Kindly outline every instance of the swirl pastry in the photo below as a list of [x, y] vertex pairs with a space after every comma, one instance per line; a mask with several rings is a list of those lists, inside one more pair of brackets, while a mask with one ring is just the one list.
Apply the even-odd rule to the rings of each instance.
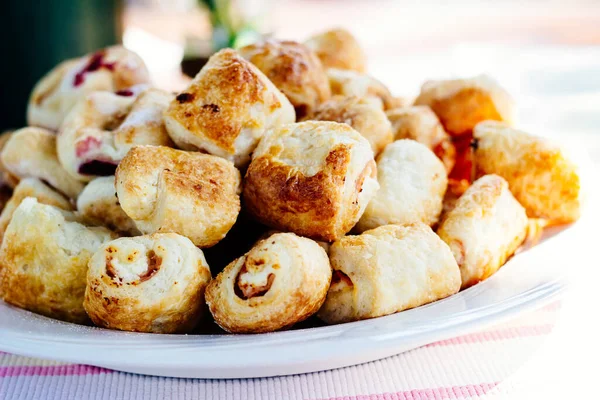
[[268, 132], [258, 146], [245, 176], [244, 193], [245, 208], [259, 221], [275, 229], [291, 232], [317, 240], [332, 241], [342, 236], [351, 229], [358, 220], [379, 186], [376, 179], [376, 168], [369, 142], [348, 125], [334, 122], [323, 122], [307, 121], [299, 123], [283, 125]]
[[370, 99], [352, 96], [348, 97], [340, 96], [334, 96], [332, 99], [319, 105], [311, 115], [307, 119], [313, 120], [338, 122], [348, 124], [368, 140], [374, 153], [379, 154], [393, 139], [392, 130], [390, 122], [381, 108]]
[[514, 129], [504, 124], [492, 121], [485, 121], [475, 127], [474, 159], [475, 169], [478, 176], [492, 173], [502, 176], [508, 183], [511, 191], [515, 197], [525, 208], [530, 218], [543, 218], [555, 223], [565, 223], [577, 220], [580, 216], [581, 201], [579, 172], [576, 165], [559, 146], [546, 139]]
[[141, 233], [137, 228], [134, 221], [124, 212], [120, 205], [116, 192], [114, 176], [106, 176], [97, 178], [88, 183], [77, 199], [77, 210], [82, 216], [98, 225], [104, 226], [111, 230], [130, 236], [136, 236]]
[[422, 85], [420, 96], [415, 100], [415, 105], [427, 105], [435, 112], [447, 132], [452, 136], [459, 136], [471, 133], [476, 124], [485, 120], [494, 120], [512, 122], [514, 110], [513, 101], [507, 92], [492, 79], [484, 75], [469, 79], [460, 79], [436, 81], [429, 81]]
[[450, 136], [446, 133], [437, 116], [428, 106], [412, 106], [410, 107], [397, 108], [387, 111], [387, 117], [391, 123], [394, 140], [405, 139], [411, 139], [423, 144], [433, 151], [444, 164], [448, 173], [451, 171], [455, 163], [456, 154], [456, 150], [451, 140]]
[[118, 163], [133, 146], [142, 144], [171, 146], [172, 144], [163, 122], [163, 115], [174, 95], [158, 89], [147, 89], [137, 96], [122, 96], [108, 92], [95, 92], [88, 95], [74, 107], [65, 119], [58, 134], [57, 145], [58, 156], [65, 169], [75, 178], [82, 181], [89, 181], [98, 176], [113, 175]]
[[0, 292], [4, 301], [19, 307], [53, 318], [76, 323], [84, 323], [88, 321], [83, 305], [88, 261], [94, 252], [104, 243], [112, 239], [114, 235], [104, 228], [84, 226], [73, 213], [48, 205], [40, 204], [35, 198], [25, 198], [13, 213], [13, 217], [6, 230], [0, 249]]
[[38, 178], [70, 198], [75, 199], [82, 190], [84, 185], [69, 175], [60, 163], [56, 151], [56, 135], [47, 130], [33, 127], [27, 127], [14, 132], [2, 150], [0, 159], [5, 168], [14, 176], [20, 179], [31, 177]]
[[103, 327], [128, 331], [160, 333], [186, 333], [191, 331], [201, 319], [204, 309], [204, 291], [211, 278], [211, 273], [203, 254], [188, 238], [174, 233], [156, 233], [151, 235], [128, 238], [120, 238], [105, 244], [90, 259], [85, 294], [84, 307], [94, 324]]
[[352, 34], [344, 29], [338, 28], [315, 35], [306, 41], [305, 45], [314, 51], [321, 61], [325, 68], [334, 68], [352, 70], [359, 72], [366, 72], [366, 57], [358, 42]]
[[447, 243], [452, 251], [459, 265], [462, 277], [462, 288], [466, 288], [486, 279], [497, 271], [518, 248], [526, 237], [528, 220], [524, 209], [510, 192], [507, 182], [502, 178], [496, 175], [486, 175], [475, 181], [457, 201], [452, 209], [446, 214], [437, 231], [439, 237]]
[[430, 226], [437, 222], [442, 210], [443, 199], [447, 188], [448, 182], [443, 163], [425, 146], [415, 141], [407, 139], [401, 139], [387, 146], [377, 159], [377, 176], [380, 188], [369, 203], [355, 229], [359, 232], [389, 224], [403, 224], [421, 222]]
[[209, 247], [222, 240], [235, 222], [240, 210], [241, 175], [231, 162], [211, 155], [189, 152], [158, 146], [137, 146], [132, 149], [121, 162], [116, 172], [116, 191], [122, 208], [128, 216], [134, 220], [137, 227], [144, 234], [156, 232], [175, 232], [190, 238], [194, 244], [200, 247]]
[[268, 39], [244, 47], [239, 50], [240, 54], [261, 70], [289, 100], [295, 109], [297, 120], [312, 112], [315, 106], [328, 99], [331, 95], [328, 79], [324, 69], [315, 53], [302, 44], [291, 41], [279, 41], [272, 39]]
[[331, 279], [331, 268], [325, 251], [315, 242], [309, 239], [300, 237], [292, 233], [277, 233], [264, 240], [259, 241], [248, 253], [229, 264], [208, 286], [206, 293], [206, 301], [217, 324], [227, 331], [234, 333], [256, 333], [269, 332], [287, 328], [307, 318], [316, 312], [323, 304]]
[[365, 232], [357, 236], [346, 236], [335, 242], [330, 248], [330, 259], [333, 270], [333, 276], [326, 300], [317, 316], [329, 324], [340, 323], [377, 317], [394, 313], [426, 304], [449, 296], [459, 291], [461, 282], [459, 269], [448, 246], [426, 224], [417, 223], [404, 225], [386, 225]]
[[354, 96], [364, 98], [370, 98], [374, 103], [386, 110], [396, 107], [397, 99], [393, 97], [388, 88], [382, 83], [369, 75], [360, 73], [354, 71], [337, 69], [331, 69], [327, 70], [331, 90], [333, 95]]
[[80, 58], [68, 60], [60, 64], [46, 74], [35, 86], [30, 96], [27, 113], [28, 125], [37, 126], [52, 130], [57, 130], [70, 109], [81, 99], [93, 91], [104, 91], [119, 92], [126, 96], [132, 93], [132, 86], [149, 83], [149, 73], [142, 59], [135, 53], [121, 46], [112, 46]]
[[180, 93], [171, 104], [164, 116], [166, 126], [172, 139], [180, 148], [188, 150], [201, 150], [227, 159], [234, 162], [237, 167], [245, 167], [250, 160], [250, 155], [257, 145], [265, 130], [286, 123], [295, 121], [295, 112], [290, 102], [260, 70], [232, 49], [224, 49], [213, 55], [184, 92]]

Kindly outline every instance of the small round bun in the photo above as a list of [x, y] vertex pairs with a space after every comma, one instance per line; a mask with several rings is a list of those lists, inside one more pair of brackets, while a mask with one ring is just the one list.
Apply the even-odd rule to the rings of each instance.
[[403, 224], [420, 222], [432, 226], [437, 222], [442, 210], [443, 199], [447, 188], [448, 182], [444, 165], [427, 147], [415, 141], [407, 139], [401, 139], [387, 146], [377, 159], [377, 176], [380, 188], [369, 203], [356, 228], [358, 232], [389, 224]]
[[423, 144], [435, 153], [444, 164], [448, 173], [452, 170], [456, 159], [456, 150], [449, 135], [445, 131], [438, 118], [429, 106], [409, 106], [411, 107], [395, 108], [387, 111], [386, 113], [389, 120], [391, 122], [394, 140], [405, 139], [411, 139]]
[[311, 113], [315, 106], [328, 99], [331, 95], [328, 78], [322, 65], [315, 53], [304, 45], [293, 41], [280, 41], [271, 39], [264, 40], [244, 47], [239, 50], [240, 54], [261, 70], [288, 99], [294, 107], [296, 112], [296, 118], [299, 119]]
[[245, 167], [250, 160], [251, 154], [266, 130], [284, 123], [294, 122], [296, 118], [293, 106], [290, 102], [260, 70], [232, 49], [224, 49], [213, 55], [191, 83], [187, 89], [176, 96], [164, 116], [166, 126], [173, 140], [180, 148], [188, 150], [201, 150], [234, 162], [237, 167]]
[[71, 176], [60, 163], [57, 154], [56, 135], [47, 130], [33, 127], [27, 127], [14, 132], [3, 148], [0, 157], [2, 164], [11, 174], [19, 179], [30, 177], [38, 178], [72, 199], [76, 199], [84, 186], [81, 182]]
[[322, 305], [331, 281], [331, 268], [325, 251], [315, 242], [309, 239], [300, 237], [292, 233], [277, 233], [264, 240], [259, 241], [248, 253], [232, 262], [209, 284], [206, 293], [206, 301], [217, 324], [227, 331], [234, 333], [258, 333], [275, 331], [286, 328], [304, 320], [316, 312]]
[[321, 61], [325, 68], [334, 68], [352, 70], [359, 72], [366, 72], [366, 57], [357, 40], [351, 33], [344, 29], [338, 28], [315, 35], [306, 41], [305, 45], [314, 51]]
[[369, 98], [376, 104], [386, 110], [396, 107], [397, 103], [397, 99], [393, 97], [388, 88], [382, 83], [369, 75], [347, 70], [335, 69], [332, 68], [327, 71], [331, 89], [333, 95], [364, 97]]
[[0, 293], [5, 302], [33, 312], [53, 318], [76, 323], [86, 323], [88, 319], [83, 306], [88, 261], [94, 252], [104, 243], [114, 238], [113, 234], [104, 228], [84, 226], [75, 214], [49, 205], [38, 203], [36, 199], [28, 197], [24, 199], [14, 212], [12, 219], [6, 230], [0, 250]]
[[68, 60], [58, 65], [44, 76], [35, 86], [30, 96], [27, 113], [28, 125], [41, 127], [52, 130], [57, 130], [70, 109], [81, 99], [93, 91], [104, 91], [119, 92], [127, 96], [135, 90], [132, 86], [148, 84], [150, 80], [148, 71], [142, 59], [135, 53], [121, 46], [112, 46], [80, 58]]
[[509, 122], [513, 122], [514, 105], [510, 95], [492, 79], [484, 74], [473, 78], [435, 81], [428, 81], [422, 86], [420, 95], [415, 101], [415, 105], [427, 105], [436, 113], [445, 129], [451, 136], [458, 136], [471, 134], [476, 124], [485, 120], [493, 120]]
[[105, 244], [94, 254], [89, 263], [84, 305], [86, 311], [94, 324], [103, 327], [128, 331], [160, 333], [188, 333], [199, 323], [204, 310], [204, 291], [211, 278], [211, 273], [202, 252], [188, 238], [172, 233], [158, 233], [152, 235], [118, 239]]
[[78, 180], [86, 182], [98, 176], [114, 175], [117, 164], [133, 146], [142, 144], [171, 146], [172, 142], [163, 123], [163, 115], [174, 95], [158, 89], [147, 89], [137, 96], [122, 96], [108, 92], [94, 92], [88, 95], [77, 104], [66, 117], [60, 129], [57, 141], [57, 150], [60, 161], [71, 175]]
[[132, 149], [121, 162], [116, 172], [116, 189], [119, 201], [126, 214], [134, 220], [138, 229], [145, 234], [157, 232], [173, 232], [188, 237], [198, 247], [209, 247], [222, 240], [235, 222], [240, 210], [241, 175], [231, 162], [211, 155], [194, 152], [189, 152], [158, 146], [137, 146]]
[[307, 121], [283, 126], [269, 131], [258, 146], [246, 174], [244, 188], [245, 207], [258, 221], [275, 229], [291, 232], [317, 240], [333, 241], [347, 233], [358, 220], [379, 186], [376, 180], [376, 167], [370, 146], [366, 139], [348, 125], [334, 122]]
[[368, 140], [374, 153], [379, 154], [393, 139], [391, 124], [380, 106], [375, 103], [368, 98], [364, 98], [353, 96], [346, 97], [342, 96], [334, 96], [332, 99], [318, 106], [312, 114], [307, 119], [311, 120], [326, 121], [331, 121], [348, 124]]
[[458, 292], [461, 284], [460, 271], [450, 249], [428, 226], [421, 223], [404, 225], [385, 225], [356, 236], [346, 236], [335, 242], [330, 248], [330, 259], [333, 270], [333, 278], [324, 304], [318, 313], [318, 317], [329, 324], [333, 324], [366, 319], [387, 315], [423, 305], [449, 296]]

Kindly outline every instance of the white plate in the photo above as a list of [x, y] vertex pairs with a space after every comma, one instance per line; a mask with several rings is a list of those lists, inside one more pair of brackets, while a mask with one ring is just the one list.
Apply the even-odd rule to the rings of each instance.
[[311, 372], [362, 363], [394, 355], [436, 341], [445, 339], [539, 306], [557, 298], [568, 285], [566, 272], [573, 262], [573, 253], [584, 250], [582, 227], [586, 225], [582, 221], [567, 228], [549, 230], [540, 244], [515, 256], [497, 273], [489, 279], [452, 297], [421, 307], [381, 318], [339, 325], [257, 335], [160, 335], [122, 332], [75, 325], [43, 317], [0, 302], [0, 349], [23, 355], [99, 366], [123, 371], [162, 376], [208, 378], [237, 378], [271, 376]]

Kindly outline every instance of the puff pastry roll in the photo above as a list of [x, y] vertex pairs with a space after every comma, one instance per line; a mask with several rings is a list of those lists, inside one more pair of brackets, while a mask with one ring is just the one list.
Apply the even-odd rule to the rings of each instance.
[[485, 121], [475, 127], [474, 161], [477, 176], [494, 173], [501, 176], [508, 182], [511, 191], [519, 202], [524, 206], [529, 217], [546, 219], [556, 223], [571, 222], [579, 218], [581, 205], [580, 186], [580, 178], [577, 167], [559, 146], [546, 139], [517, 130], [503, 124], [491, 121]]
[[120, 205], [116, 192], [114, 176], [106, 176], [97, 178], [88, 183], [77, 199], [77, 211], [85, 218], [93, 222], [97, 225], [102, 225], [113, 231], [121, 233], [125, 235], [132, 236], [140, 235], [140, 231], [137, 228], [134, 221], [124, 212]]
[[307, 119], [311, 120], [330, 121], [348, 124], [368, 140], [374, 153], [379, 154], [393, 140], [392, 127], [388, 119], [380, 106], [369, 99], [354, 96], [346, 97], [338, 95], [318, 106], [315, 110]]
[[88, 321], [83, 305], [88, 261], [94, 252], [104, 243], [112, 239], [115, 235], [104, 228], [84, 226], [74, 214], [52, 206], [39, 203], [33, 198], [25, 198], [14, 212], [12, 219], [7, 228], [0, 249], [0, 293], [5, 302], [27, 310], [53, 318], [76, 323], [84, 323]]
[[122, 208], [128, 216], [134, 220], [137, 227], [144, 234], [159, 232], [173, 232], [188, 237], [198, 247], [209, 247], [222, 240], [235, 222], [240, 210], [241, 175], [230, 161], [206, 154], [188, 152], [159, 146], [138, 146], [130, 150], [117, 168], [115, 180], [118, 199]]
[[333, 270], [333, 278], [324, 304], [318, 313], [318, 317], [327, 323], [332, 324], [372, 318], [390, 314], [416, 307], [447, 297], [459, 291], [461, 282], [459, 269], [450, 249], [427, 225], [420, 223], [402, 225], [385, 225], [356, 236], [346, 236], [335, 242], [330, 248], [330, 259]]
[[85, 294], [84, 307], [94, 324], [102, 327], [127, 331], [161, 333], [187, 333], [197, 326], [203, 314], [205, 304], [204, 299], [205, 289], [211, 278], [211, 273], [203, 254], [188, 238], [174, 233], [157, 233], [152, 235], [118, 239], [104, 244], [92, 257], [89, 264]]
[[483, 74], [474, 78], [433, 81], [425, 82], [421, 89], [421, 93], [415, 101], [415, 105], [427, 105], [436, 113], [445, 129], [450, 135], [455, 136], [470, 134], [477, 123], [486, 120], [496, 120], [511, 123], [514, 117], [514, 104], [510, 95], [491, 78]]
[[456, 202], [453, 208], [446, 214], [437, 231], [439, 237], [448, 244], [460, 268], [462, 279], [462, 288], [466, 288], [486, 279], [495, 273], [517, 249], [526, 237], [528, 220], [524, 209], [510, 192], [507, 182], [502, 178], [496, 175], [487, 175], [476, 180]]
[[423, 144], [433, 151], [444, 164], [448, 173], [451, 171], [455, 163], [456, 154], [456, 150], [451, 140], [450, 136], [446, 133], [437, 116], [428, 106], [412, 106], [410, 107], [397, 108], [386, 111], [387, 116], [391, 123], [394, 140], [405, 139], [411, 139]]
[[397, 99], [393, 97], [388, 88], [382, 83], [369, 75], [360, 73], [354, 71], [337, 69], [332, 69], [327, 70], [331, 90], [333, 95], [354, 96], [371, 98], [375, 103], [387, 110], [395, 107], [397, 103]]
[[359, 72], [366, 72], [366, 57], [361, 47], [356, 39], [351, 33], [344, 29], [338, 28], [314, 35], [304, 43], [316, 53], [325, 68], [334, 68], [352, 70]]
[[98, 176], [113, 175], [118, 163], [133, 146], [143, 144], [173, 146], [163, 122], [163, 114], [174, 96], [166, 91], [155, 89], [147, 89], [137, 96], [122, 96], [108, 92], [95, 92], [88, 95], [76, 105], [66, 117], [60, 129], [57, 141], [58, 156], [63, 166], [74, 178], [87, 182]]
[[315, 242], [309, 239], [300, 237], [292, 233], [277, 233], [264, 240], [259, 241], [248, 253], [229, 264], [208, 286], [206, 293], [206, 301], [217, 324], [230, 333], [256, 333], [269, 332], [290, 327], [316, 313], [323, 303], [331, 280], [331, 268], [325, 251]]
[[100, 90], [105, 91], [118, 92], [126, 96], [132, 94], [134, 86], [150, 83], [148, 71], [142, 59], [135, 53], [121, 46], [112, 46], [80, 58], [64, 61], [46, 74], [35, 86], [30, 96], [27, 112], [28, 125], [37, 126], [53, 130], [57, 130], [70, 109], [81, 99], [91, 92]]
[[417, 222], [421, 222], [431, 226], [437, 222], [442, 210], [442, 205], [448, 182], [443, 163], [425, 146], [413, 140], [401, 139], [387, 146], [377, 159], [377, 176], [380, 188], [369, 203], [356, 228], [358, 232], [389, 224], [401, 224]]
[[5, 168], [14, 176], [20, 179], [31, 177], [38, 178], [70, 198], [75, 199], [84, 187], [82, 183], [68, 174], [59, 161], [57, 153], [56, 135], [47, 130], [33, 127], [27, 127], [14, 132], [2, 150], [0, 159]]
[[370, 146], [366, 139], [348, 125], [334, 122], [322, 122], [309, 121], [285, 125], [268, 132], [258, 146], [245, 176], [244, 189], [245, 208], [260, 222], [275, 229], [291, 232], [317, 240], [332, 241], [342, 236], [351, 229], [361, 216], [367, 204], [379, 187], [376, 178], [376, 167]]
[[224, 49], [213, 55], [185, 91], [181, 92], [170, 105], [164, 117], [167, 128], [172, 138], [180, 148], [188, 150], [201, 150], [227, 159], [234, 162], [236, 166], [243, 167], [248, 164], [252, 152], [257, 145], [265, 130], [285, 123], [294, 122], [296, 118], [292, 104], [259, 69], [232, 49]]
[[272, 39], [266, 39], [239, 49], [240, 54], [261, 70], [289, 100], [295, 109], [297, 120], [312, 112], [315, 106], [328, 99], [331, 95], [328, 79], [323, 66], [314, 52], [304, 45], [293, 41], [280, 41]]

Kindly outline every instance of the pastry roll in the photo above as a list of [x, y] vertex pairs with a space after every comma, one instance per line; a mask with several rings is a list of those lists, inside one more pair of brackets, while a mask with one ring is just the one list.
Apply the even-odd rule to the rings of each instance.
[[237, 167], [245, 167], [250, 160], [251, 155], [266, 129], [295, 121], [295, 112], [291, 103], [260, 70], [232, 49], [224, 49], [213, 55], [184, 92], [176, 96], [164, 116], [168, 132], [176, 144], [182, 149], [203, 151], [233, 161]]
[[83, 305], [88, 262], [93, 253], [104, 243], [112, 239], [114, 235], [104, 228], [84, 226], [75, 214], [49, 205], [40, 204], [35, 198], [25, 198], [14, 212], [12, 219], [7, 228], [0, 249], [0, 292], [4, 301], [24, 309], [53, 318], [76, 323], [84, 323], [88, 321]]
[[327, 70], [331, 90], [333, 95], [354, 96], [371, 98], [374, 102], [382, 107], [386, 110], [393, 108], [397, 104], [397, 100], [392, 95], [389, 90], [385, 85], [369, 75], [360, 73], [354, 71], [337, 69], [331, 69]]
[[105, 91], [118, 92], [128, 96], [132, 91], [131, 86], [150, 83], [149, 73], [142, 59], [135, 53], [121, 46], [112, 46], [80, 58], [68, 60], [58, 65], [44, 76], [35, 86], [30, 96], [27, 113], [28, 125], [37, 126], [52, 130], [57, 130], [70, 109], [81, 99], [93, 91]]
[[38, 178], [70, 198], [75, 199], [82, 190], [84, 185], [74, 178], [70, 176], [60, 163], [57, 154], [56, 135], [47, 130], [33, 127], [27, 127], [14, 132], [2, 150], [0, 159], [5, 168], [13, 175], [20, 179], [31, 177]]
[[331, 280], [331, 268], [325, 251], [315, 242], [307, 238], [299, 237], [292, 233], [277, 233], [264, 240], [259, 241], [248, 253], [229, 264], [208, 286], [206, 293], [206, 301], [217, 324], [227, 331], [234, 333], [256, 333], [269, 332], [290, 327], [316, 313], [323, 303]]
[[155, 89], [147, 89], [137, 96], [122, 96], [108, 92], [95, 92], [88, 95], [76, 105], [66, 117], [60, 129], [57, 141], [58, 157], [65, 168], [74, 178], [86, 182], [97, 176], [113, 175], [118, 163], [133, 146], [143, 144], [173, 146], [163, 122], [163, 114], [174, 96], [166, 91]]
[[391, 123], [394, 140], [405, 139], [411, 139], [423, 144], [433, 151], [444, 164], [448, 173], [451, 171], [455, 163], [456, 151], [450, 137], [445, 131], [438, 118], [434, 112], [427, 106], [413, 106], [409, 107], [397, 108], [387, 111], [387, 116]]
[[28, 197], [33, 197], [40, 203], [53, 206], [65, 210], [70, 211], [74, 209], [68, 199], [41, 181], [35, 178], [25, 178], [19, 182], [14, 191], [12, 196], [5, 206], [0, 215], [0, 243], [5, 231], [12, 218], [14, 212], [24, 199]]
[[428, 81], [422, 86], [420, 95], [415, 101], [415, 105], [427, 105], [436, 113], [445, 129], [452, 136], [459, 136], [471, 133], [476, 124], [484, 120], [513, 121], [514, 107], [513, 101], [507, 92], [488, 76], [482, 75], [468, 79], [459, 79], [435, 81]]
[[383, 111], [380, 106], [366, 98], [352, 96], [348, 97], [340, 96], [334, 96], [333, 98], [317, 107], [313, 113], [307, 119], [312, 120], [340, 122], [348, 124], [368, 140], [374, 153], [379, 154], [393, 140], [392, 129], [390, 122]]
[[241, 175], [232, 163], [224, 159], [206, 154], [189, 152], [158, 146], [138, 146], [131, 149], [119, 165], [115, 179], [117, 196], [122, 208], [128, 216], [134, 220], [137, 227], [144, 234], [159, 232], [173, 232], [188, 237], [198, 247], [209, 247], [222, 240], [235, 222], [240, 210]]
[[352, 70], [359, 72], [366, 72], [366, 57], [358, 42], [352, 34], [344, 29], [338, 28], [315, 35], [306, 41], [305, 45], [313, 50], [319, 58], [325, 68], [334, 68]]
[[330, 248], [330, 259], [333, 270], [333, 276], [326, 300], [318, 313], [318, 317], [329, 324], [333, 324], [377, 317], [394, 313], [426, 304], [449, 296], [459, 291], [461, 282], [459, 269], [450, 249], [427, 225], [420, 223], [401, 225], [385, 225], [356, 236], [346, 236], [335, 242]]
[[546, 139], [523, 132], [493, 121], [487, 121], [477, 125], [475, 129], [474, 158], [476, 174], [480, 176], [486, 174], [496, 174], [502, 176], [508, 183], [511, 191], [519, 202], [524, 206], [530, 218], [542, 218], [550, 220], [554, 223], [562, 223], [571, 222], [579, 218], [581, 202], [580, 191], [580, 178], [577, 167], [559, 146]]
[[348, 125], [334, 122], [323, 122], [307, 121], [282, 126], [268, 132], [258, 146], [245, 176], [244, 189], [245, 208], [260, 222], [275, 229], [291, 232], [317, 240], [332, 241], [342, 236], [352, 228], [379, 187], [376, 178], [376, 167], [370, 146], [366, 139]]
[[328, 79], [323, 66], [314, 52], [304, 45], [293, 41], [280, 41], [272, 39], [267, 39], [244, 47], [239, 50], [240, 54], [261, 70], [289, 100], [295, 109], [297, 120], [312, 112], [315, 106], [328, 99], [331, 95]]
[[358, 232], [389, 224], [403, 224], [421, 222], [430, 226], [437, 222], [442, 210], [442, 204], [448, 182], [443, 163], [425, 146], [413, 140], [401, 139], [387, 146], [377, 159], [377, 177], [380, 188], [369, 203], [356, 228]]
[[77, 199], [77, 210], [82, 216], [98, 225], [104, 226], [111, 230], [130, 236], [136, 236], [141, 234], [137, 228], [134, 221], [124, 212], [120, 205], [116, 192], [114, 176], [106, 176], [97, 178], [88, 183]]
[[203, 254], [188, 238], [174, 233], [156, 233], [151, 235], [128, 238], [121, 238], [104, 244], [90, 259], [86, 285], [84, 307], [94, 324], [103, 327], [128, 331], [160, 333], [188, 333], [199, 323], [205, 308], [204, 295], [205, 289], [211, 278], [211, 273]]
[[527, 232], [528, 220], [524, 209], [510, 192], [507, 182], [502, 178], [496, 175], [486, 175], [474, 182], [458, 200], [450, 211], [446, 214], [437, 231], [439, 237], [448, 244], [460, 268], [462, 279], [462, 288], [466, 288], [486, 279], [496, 272], [517, 249], [523, 241]]

